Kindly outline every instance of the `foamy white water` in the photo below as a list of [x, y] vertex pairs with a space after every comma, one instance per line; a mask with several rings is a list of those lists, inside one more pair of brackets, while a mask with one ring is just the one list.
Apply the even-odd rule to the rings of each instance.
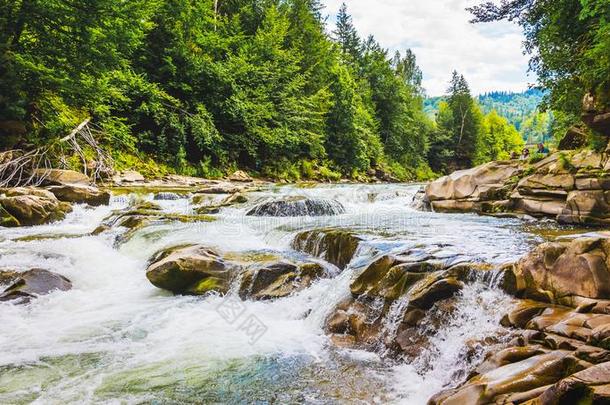
[[[126, 207], [129, 198], [114, 198], [110, 207], [89, 208], [79, 205], [61, 224], [15, 229], [0, 228], [0, 268], [44, 268], [70, 278], [74, 289], [41, 297], [26, 305], [0, 304], [0, 403], [106, 403], [247, 402], [368, 403], [393, 401], [414, 404], [425, 403], [431, 394], [454, 381], [465, 343], [498, 330], [498, 317], [510, 299], [488, 284], [474, 283], [460, 292], [458, 310], [441, 330], [433, 331], [433, 347], [415, 363], [394, 365], [371, 353], [333, 349], [323, 331], [324, 320], [338, 302], [348, 296], [350, 280], [374, 254], [425, 244], [448, 244], [447, 249], [485, 262], [500, 263], [518, 258], [538, 239], [523, 231], [519, 221], [464, 215], [444, 215], [414, 211], [408, 206], [418, 186], [378, 185], [298, 187], [286, 186], [253, 193], [245, 205], [222, 209], [216, 222], [189, 224], [178, 223], [150, 226], [138, 232], [129, 242], [115, 247], [115, 231], [95, 236], [88, 236], [112, 210]], [[272, 302], [244, 301], [245, 314], [255, 316], [268, 330], [253, 344], [237, 323], [229, 324], [217, 311], [226, 298], [218, 296], [198, 297], [176, 296], [153, 287], [144, 276], [148, 259], [159, 249], [186, 243], [201, 243], [227, 253], [262, 252], [301, 256], [289, 247], [298, 231], [322, 227], [342, 227], [358, 231], [365, 239], [351, 265], [337, 277], [320, 281], [298, 294]], [[292, 196], [333, 199], [343, 204], [347, 213], [332, 217], [298, 218], [245, 217], [245, 212], [256, 203]], [[190, 213], [192, 208], [186, 199], [160, 202], [167, 212]], [[43, 234], [45, 238], [18, 239]], [[393, 334], [395, 325], [388, 325], [388, 331]]]

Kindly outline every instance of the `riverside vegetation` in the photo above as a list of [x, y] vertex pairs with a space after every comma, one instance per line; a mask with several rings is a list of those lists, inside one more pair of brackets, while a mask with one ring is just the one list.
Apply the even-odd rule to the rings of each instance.
[[[425, 180], [442, 171], [504, 157], [523, 144], [513, 126], [493, 112], [484, 117], [461, 74], [454, 73], [448, 95], [435, 121], [430, 119], [423, 109], [422, 73], [411, 50], [391, 55], [372, 38], [359, 38], [345, 6], [340, 10], [335, 28], [327, 25], [318, 0], [219, 1], [207, 0], [185, 1], [163, 0], [120, 3], [105, 1], [28, 0], [3, 3], [0, 31], [2, 74], [0, 78], [0, 148], [28, 149], [45, 146], [54, 166], [79, 170], [95, 157], [86, 147], [76, 151], [57, 141], [87, 118], [100, 146], [110, 154], [117, 169], [136, 169], [148, 176], [174, 173], [216, 178], [240, 168], [260, 176], [291, 180], [305, 179], [336, 180], [342, 177], [364, 179], [377, 176], [402, 180]], [[82, 159], [75, 152], [85, 152]]]
[[[339, 402], [441, 404], [601, 404], [610, 402], [610, 238], [604, 228], [610, 220], [610, 108], [608, 92], [608, 1], [486, 3], [472, 10], [478, 21], [511, 18], [524, 26], [535, 69], [548, 90], [546, 103], [561, 126], [557, 152], [526, 161], [496, 160], [524, 141], [493, 111], [483, 119], [462, 75], [454, 74], [446, 101], [440, 104], [425, 147], [414, 155], [391, 156], [400, 128], [393, 128], [384, 139], [381, 97], [369, 75], [374, 53], [380, 66], [388, 68], [398, 95], [416, 85], [398, 74], [412, 56], [391, 63], [373, 41], [360, 41], [343, 7], [337, 29], [344, 41], [332, 42], [326, 35], [316, 7], [308, 2], [189, 2], [71, 3], [59, 1], [16, 3], [7, 10], [24, 19], [7, 20], [12, 26], [4, 61], [14, 74], [34, 74], [44, 91], [17, 89], [26, 81], [3, 81], [25, 101], [7, 126], [19, 147], [0, 154], [4, 174], [0, 196], [0, 342], [11, 349], [0, 352], [0, 403], [162, 402]], [[284, 46], [312, 46], [317, 41], [281, 35], [308, 27], [308, 21], [334, 59], [323, 59], [352, 81], [328, 107], [328, 114], [343, 106], [359, 117], [368, 116], [375, 132], [356, 131], [368, 149], [379, 139], [380, 155], [360, 168], [356, 151], [339, 147], [330, 127], [345, 123], [342, 116], [321, 114], [325, 123], [317, 158], [276, 148], [270, 156], [265, 142], [292, 142], [290, 124], [273, 126], [274, 119], [288, 119], [279, 98], [269, 98], [267, 117], [249, 116], [250, 127], [224, 127], [216, 114], [260, 108], [263, 89], [294, 90], [286, 102], [302, 103], [298, 92], [332, 91], [342, 81], [309, 82], [320, 65], [300, 65], [310, 54], [285, 52]], [[155, 61], [156, 73], [193, 80], [171, 88], [180, 111], [163, 102], [153, 108], [142, 94], [127, 96], [114, 86], [108, 104], [73, 105], [110, 95], [103, 57], [79, 73], [80, 83], [67, 91], [68, 73], [31, 55], [52, 49], [34, 29], [66, 16], [64, 6], [76, 12], [46, 35], [90, 41], [91, 47], [61, 49], [76, 55], [108, 51], [119, 78], [126, 73], [157, 95], [171, 93], [136, 68], [148, 58], [143, 43], [160, 53], [181, 48], [182, 64], [167, 55]], [[193, 151], [216, 159], [199, 170], [247, 168], [256, 174], [284, 173], [283, 157], [302, 170], [306, 161], [319, 173], [331, 169], [355, 178], [372, 168], [388, 180], [397, 164], [414, 177], [424, 164], [440, 172], [461, 168], [422, 187], [408, 184], [276, 185], [237, 171], [225, 179], [207, 179], [169, 172], [193, 173]], [[218, 91], [201, 92], [200, 74], [220, 71], [226, 63], [236, 63], [225, 74], [245, 74], [224, 83], [230, 89], [259, 89], [220, 105], [204, 104], [189, 111], [196, 97], [222, 97]], [[203, 147], [194, 141], [203, 117], [221, 142]], [[145, 120], [148, 130], [130, 119], [171, 112], [171, 122]], [[43, 114], [47, 96], [59, 103], [62, 113]], [[257, 70], [286, 74], [258, 83]], [[245, 63], [253, 55], [269, 57], [279, 64]], [[95, 30], [72, 30], [69, 23], [98, 24]], [[184, 136], [171, 150], [172, 125]], [[411, 93], [423, 121], [421, 93]], [[291, 74], [284, 72], [290, 58], [299, 54]], [[132, 32], [119, 46], [113, 34]], [[201, 69], [191, 76], [176, 73], [189, 67]], [[85, 123], [67, 138], [60, 137], [80, 122]], [[63, 68], [77, 69], [52, 53]], [[177, 48], [158, 49], [163, 43], [182, 44]], [[147, 176], [127, 168], [143, 168], [151, 169]], [[304, 14], [292, 21], [289, 16], [300, 9]], [[139, 108], [123, 109], [137, 99]], [[43, 166], [64, 162], [62, 169]], [[570, 56], [569, 71], [561, 59]]]

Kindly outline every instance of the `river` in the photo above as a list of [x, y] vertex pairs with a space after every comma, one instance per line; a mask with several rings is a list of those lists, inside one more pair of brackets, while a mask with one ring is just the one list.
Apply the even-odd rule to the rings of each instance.
[[[440, 328], [430, 324], [433, 345], [412, 362], [386, 358], [383, 353], [335, 348], [323, 331], [324, 320], [337, 303], [349, 295], [349, 284], [355, 273], [374, 254], [434, 243], [475, 260], [498, 265], [518, 258], [543, 239], [520, 220], [420, 212], [410, 207], [418, 185], [321, 185], [313, 187], [271, 186], [249, 195], [248, 203], [222, 209], [214, 222], [161, 224], [144, 228], [125, 244], [116, 245], [117, 230], [89, 236], [108, 214], [129, 204], [130, 195], [113, 196], [110, 206], [94, 208], [78, 205], [64, 221], [50, 225], [12, 229], [0, 228], [0, 268], [45, 268], [71, 279], [74, 289], [42, 296], [28, 305], [0, 304], [0, 404], [137, 403], [390, 403], [424, 404], [432, 394], [464, 377], [458, 373], [464, 364], [464, 346], [471, 340], [487, 336], [500, 328], [498, 320], [512, 300], [488, 281], [475, 281], [459, 292], [457, 309]], [[244, 316], [254, 317], [265, 331], [255, 338], [221, 311], [230, 298], [214, 295], [203, 297], [175, 296], [152, 286], [144, 276], [149, 258], [160, 249], [186, 243], [201, 243], [223, 252], [255, 255], [279, 252], [294, 254], [289, 245], [298, 231], [335, 226], [355, 230], [364, 238], [352, 263], [337, 277], [320, 280], [302, 292], [274, 301], [238, 301]], [[296, 195], [337, 200], [345, 206], [346, 213], [337, 216], [286, 218], [245, 216], [245, 212], [257, 203]], [[193, 210], [187, 198], [158, 202], [168, 212], [189, 213]]]

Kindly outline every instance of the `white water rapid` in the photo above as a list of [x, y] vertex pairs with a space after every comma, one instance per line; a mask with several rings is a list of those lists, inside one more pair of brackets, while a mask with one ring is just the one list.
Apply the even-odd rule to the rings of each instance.
[[[418, 186], [380, 185], [349, 185], [300, 188], [293, 186], [274, 187], [249, 195], [249, 203], [222, 209], [215, 222], [154, 225], [141, 230], [125, 244], [115, 247], [116, 231], [88, 236], [111, 211], [127, 206], [129, 196], [114, 197], [110, 207], [91, 208], [78, 205], [65, 221], [51, 225], [14, 229], [0, 228], [0, 268], [24, 270], [41, 267], [71, 279], [74, 288], [39, 297], [26, 306], [0, 302], [0, 404], [133, 403], [387, 403], [424, 404], [432, 394], [463, 377], [458, 373], [465, 360], [464, 349], [469, 341], [487, 336], [500, 328], [498, 319], [511, 300], [491, 284], [476, 280], [459, 293], [457, 310], [440, 326], [430, 325], [433, 345], [414, 362], [387, 361], [378, 353], [333, 348], [323, 330], [324, 319], [338, 302], [349, 295], [349, 283], [373, 252], [398, 250], [417, 245], [446, 244], [448, 252], [457, 252], [475, 260], [498, 264], [516, 259], [540, 239], [524, 230], [521, 221], [466, 215], [447, 215], [419, 212], [408, 207]], [[334, 226], [357, 231], [365, 239], [351, 265], [335, 278], [320, 280], [304, 291], [276, 301], [243, 301], [244, 316], [254, 316], [267, 329], [256, 342], [236, 324], [227, 322], [217, 308], [227, 303], [222, 296], [193, 297], [175, 296], [152, 286], [144, 276], [149, 258], [160, 249], [185, 243], [201, 243], [225, 253], [291, 252], [290, 243], [298, 231]], [[256, 204], [291, 196], [301, 196], [339, 201], [346, 212], [335, 216], [296, 218], [249, 217], [244, 214]], [[160, 202], [165, 211], [185, 213], [192, 211], [187, 198]], [[388, 333], [395, 333], [395, 325], [387, 324]]]

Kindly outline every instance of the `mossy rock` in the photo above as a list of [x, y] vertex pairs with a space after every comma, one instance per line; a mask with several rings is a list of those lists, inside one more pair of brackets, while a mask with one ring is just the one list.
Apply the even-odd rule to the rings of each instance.
[[5, 227], [17, 227], [21, 226], [20, 222], [13, 216], [1, 206], [0, 207], [0, 226]]
[[198, 245], [168, 249], [156, 254], [146, 273], [147, 278], [156, 287], [170, 291], [176, 294], [203, 295], [213, 291], [224, 293], [228, 291], [232, 277], [235, 272], [235, 266], [225, 261], [214, 251]]
[[330, 229], [325, 230], [320, 230], [306, 231], [298, 234], [292, 242], [292, 247], [296, 250], [301, 251], [326, 260], [341, 269], [345, 268], [353, 258], [362, 239], [349, 231]]

